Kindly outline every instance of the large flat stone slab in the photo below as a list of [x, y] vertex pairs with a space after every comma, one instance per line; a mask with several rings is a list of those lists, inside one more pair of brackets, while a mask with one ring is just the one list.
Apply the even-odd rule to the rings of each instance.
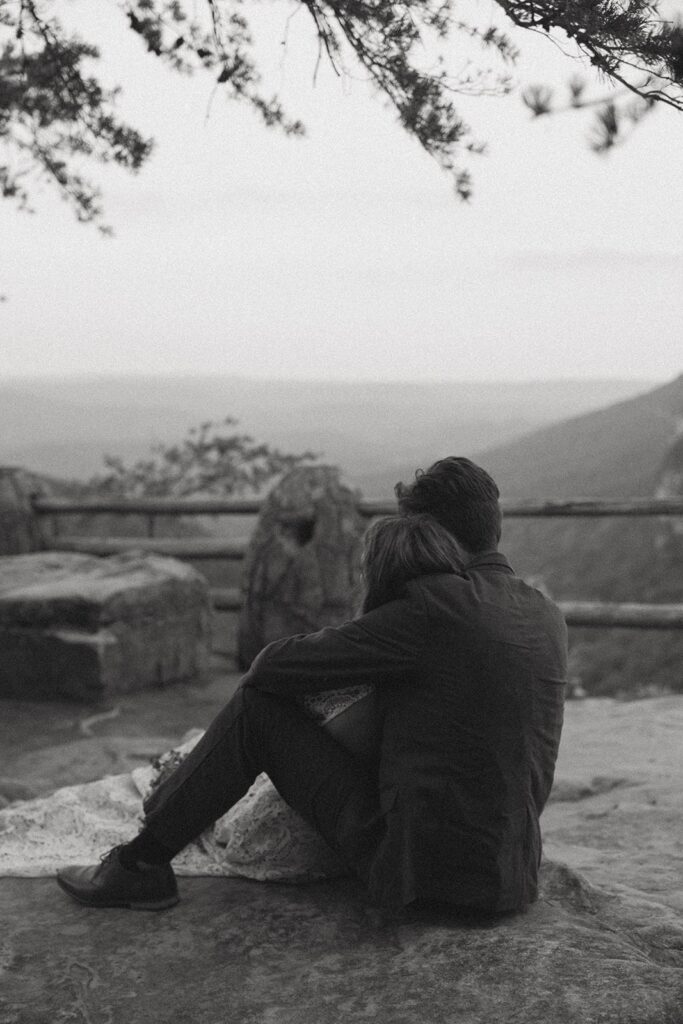
[[[630, 703], [593, 700], [568, 704], [555, 792], [542, 820], [548, 858], [542, 869], [540, 899], [527, 914], [494, 922], [463, 922], [447, 915], [384, 915], [368, 905], [361, 889], [348, 880], [300, 886], [218, 878], [180, 878], [181, 904], [161, 914], [89, 910], [70, 901], [49, 878], [0, 878], [0, 918], [6, 923], [0, 941], [0, 1024], [186, 1024], [505, 1024], [680, 1024], [683, 1020], [683, 848], [679, 837], [683, 794], [680, 752], [683, 699], [669, 697]], [[137, 743], [142, 712], [125, 714], [127, 707], [152, 705], [153, 693], [142, 692], [124, 697], [120, 716], [93, 726], [94, 730], [133, 728]], [[168, 694], [176, 700], [177, 736], [191, 724], [206, 724], [175, 694]], [[19, 702], [7, 702], [7, 713], [23, 728]]]
[[15, 922], [0, 954], [0, 985], [3, 991], [2, 1024], [53, 1024], [72, 1020], [92, 1024], [156, 1024], [173, 1021], [201, 1024], [368, 1024], [672, 1024], [680, 1024], [683, 1001], [682, 930], [651, 904], [649, 928], [643, 914], [595, 889], [568, 869], [550, 864], [543, 869], [541, 899], [527, 914], [493, 923], [460, 921], [448, 915], [418, 914], [390, 917], [368, 906], [362, 891], [349, 880], [300, 886], [253, 883], [238, 879], [180, 879], [181, 904], [164, 914], [88, 910], [69, 900], [50, 879], [1, 879], [3, 912]]
[[0, 559], [0, 696], [27, 699], [66, 698], [91, 702], [116, 694], [198, 678], [205, 670], [209, 659], [211, 614], [208, 584], [199, 573], [177, 560], [144, 554], [121, 555], [103, 559], [85, 555], [47, 552]]

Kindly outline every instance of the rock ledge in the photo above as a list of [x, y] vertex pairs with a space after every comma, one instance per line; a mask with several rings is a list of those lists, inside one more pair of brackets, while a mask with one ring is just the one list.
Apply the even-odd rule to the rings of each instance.
[[210, 646], [210, 603], [207, 583], [197, 571], [173, 559], [135, 553], [104, 558], [76, 554], [48, 552], [3, 558], [0, 588], [0, 696], [27, 699], [67, 698], [91, 702], [109, 695], [195, 678], [206, 669]]

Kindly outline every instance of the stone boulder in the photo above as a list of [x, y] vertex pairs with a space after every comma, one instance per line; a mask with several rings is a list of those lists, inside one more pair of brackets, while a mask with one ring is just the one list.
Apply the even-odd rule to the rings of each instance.
[[206, 669], [209, 657], [211, 612], [208, 585], [200, 573], [173, 559], [134, 553], [105, 558], [66, 553], [44, 552], [0, 559], [0, 696], [27, 699], [71, 699], [96, 703], [110, 695], [197, 678]]
[[327, 625], [336, 625], [354, 615], [359, 599], [359, 569], [361, 542], [365, 525], [357, 509], [358, 495], [340, 483], [337, 469], [327, 466], [294, 468], [271, 492], [265, 501], [247, 551], [243, 568], [242, 605], [238, 630], [238, 658], [240, 669], [246, 670], [255, 656], [268, 643], [284, 636], [314, 631]]

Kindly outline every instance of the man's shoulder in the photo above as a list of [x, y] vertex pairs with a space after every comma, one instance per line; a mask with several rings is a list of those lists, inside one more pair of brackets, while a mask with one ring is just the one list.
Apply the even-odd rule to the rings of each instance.
[[474, 611], [477, 600], [476, 591], [473, 580], [464, 573], [449, 572], [424, 575], [409, 582], [406, 588], [408, 600], [413, 608], [419, 607], [429, 620], [467, 616]]
[[558, 606], [549, 596], [521, 577], [516, 575], [503, 555], [496, 553], [497, 557], [486, 564], [478, 563], [467, 567], [460, 573], [442, 573], [425, 575], [408, 583], [408, 596], [415, 602], [419, 602], [430, 617], [437, 616], [477, 619], [482, 615], [491, 615], [494, 609], [504, 615], [508, 610], [517, 620], [521, 616], [530, 620], [551, 622], [563, 625], [564, 619]]

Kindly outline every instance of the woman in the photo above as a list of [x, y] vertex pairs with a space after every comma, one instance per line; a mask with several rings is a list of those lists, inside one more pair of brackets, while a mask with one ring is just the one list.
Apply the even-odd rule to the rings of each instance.
[[366, 531], [361, 559], [361, 572], [364, 584], [364, 596], [361, 608], [361, 614], [370, 611], [382, 604], [404, 596], [406, 584], [417, 577], [431, 574], [461, 572], [464, 564], [464, 556], [455, 538], [428, 513], [408, 515], [391, 515], [375, 520]]
[[[456, 540], [429, 515], [424, 513], [409, 516], [391, 515], [375, 520], [365, 533], [361, 563], [364, 594], [360, 609], [361, 615], [383, 604], [404, 597], [406, 584], [417, 577], [437, 573], [456, 573], [462, 571], [464, 559]], [[373, 691], [368, 687], [355, 690], [337, 691], [336, 696], [316, 695], [304, 700], [305, 707], [338, 741], [354, 754], [366, 760], [374, 758], [378, 753], [380, 725]]]

